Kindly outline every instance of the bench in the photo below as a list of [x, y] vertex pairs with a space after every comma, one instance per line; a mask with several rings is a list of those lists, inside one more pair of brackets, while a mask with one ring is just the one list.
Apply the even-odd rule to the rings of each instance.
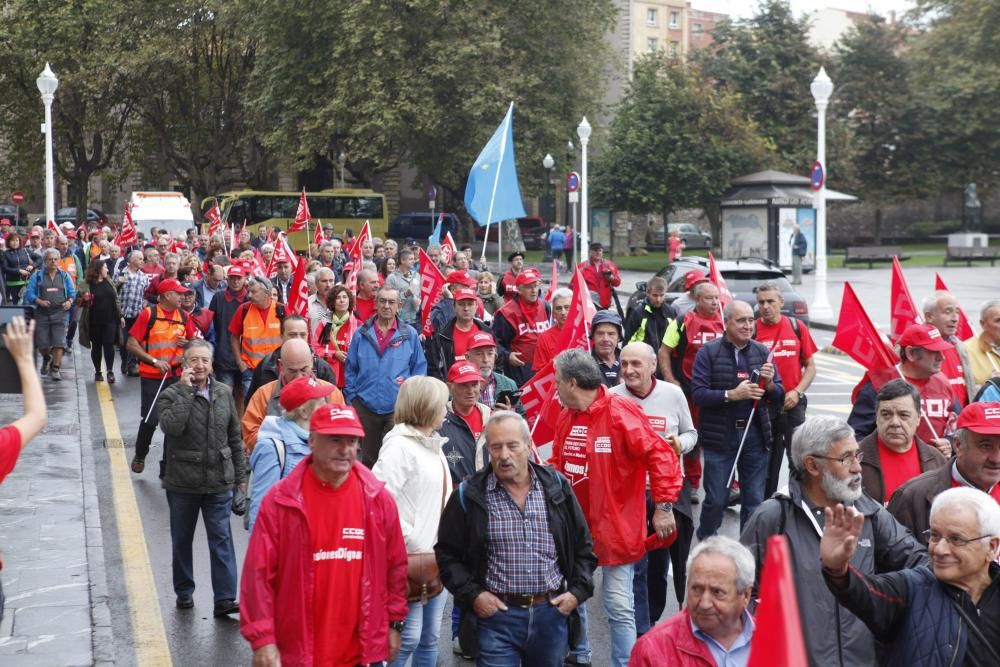
[[1000, 254], [1000, 248], [987, 246], [949, 246], [944, 260], [944, 265], [947, 266], [949, 262], [965, 262], [967, 266], [971, 266], [971, 262], [976, 261], [989, 261], [991, 266], [995, 266], [995, 262]]
[[844, 265], [854, 262], [863, 263], [867, 263], [869, 268], [873, 268], [873, 262], [891, 262], [893, 257], [897, 257], [902, 261], [909, 258], [902, 256], [902, 250], [901, 246], [852, 246], [847, 248], [844, 261]]

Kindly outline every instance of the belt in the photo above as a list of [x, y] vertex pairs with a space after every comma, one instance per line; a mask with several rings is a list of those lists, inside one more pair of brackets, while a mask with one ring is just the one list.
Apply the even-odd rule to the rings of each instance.
[[738, 419], [736, 420], [735, 421], [735, 427], [738, 429], [744, 429], [746, 428], [748, 424], [748, 420], [746, 419]]
[[517, 607], [528, 608], [541, 603], [550, 601], [550, 592], [544, 592], [535, 594], [512, 594], [492, 593], [498, 598], [508, 607]]

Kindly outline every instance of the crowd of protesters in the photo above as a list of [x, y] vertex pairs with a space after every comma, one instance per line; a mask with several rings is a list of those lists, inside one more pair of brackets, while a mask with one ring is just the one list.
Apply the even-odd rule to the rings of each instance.
[[[1000, 664], [1000, 568], [1000, 300], [983, 305], [978, 337], [957, 340], [958, 302], [945, 291], [924, 300], [924, 324], [913, 324], [898, 337], [899, 366], [866, 374], [855, 390], [849, 419], [809, 416], [807, 396], [816, 373], [816, 345], [806, 324], [784, 314], [781, 287], [770, 281], [756, 287], [754, 304], [724, 300], [720, 286], [697, 269], [686, 274], [684, 296], [667, 305], [664, 280], [649, 280], [644, 298], [627, 312], [616, 312], [619, 270], [594, 242], [568, 288], [548, 292], [543, 276], [516, 251], [496, 277], [464, 247], [446, 262], [439, 247], [363, 237], [351, 254], [331, 227], [309, 257], [289, 257], [278, 232], [262, 227], [227, 241], [193, 231], [181, 240], [155, 232], [132, 247], [118, 248], [105, 232], [31, 230], [27, 241], [9, 233], [3, 263], [7, 299], [35, 306], [34, 338], [45, 375], [55, 382], [74, 335], [91, 350], [96, 382], [115, 383], [115, 346], [121, 375], [139, 377], [141, 419], [130, 469], [142, 475], [157, 427], [165, 434], [159, 469], [169, 508], [176, 607], [193, 608], [192, 536], [200, 513], [209, 537], [215, 616], [240, 613], [242, 633], [254, 650], [254, 664], [436, 665], [447, 596], [455, 603], [446, 627], [454, 652], [486, 666], [592, 664], [593, 594], [599, 587], [614, 665], [746, 665], [754, 638], [762, 569], [771, 535], [787, 538], [808, 659], [811, 665]], [[250, 543], [239, 582], [229, 517], [245, 513]], [[436, 264], [446, 281], [432, 309], [423, 294], [419, 257]], [[739, 505], [740, 540], [718, 536], [727, 506]], [[669, 580], [682, 611], [664, 620]], [[555, 256], [566, 242], [557, 234], [547, 239]], [[542, 407], [520, 399], [537, 394], [547, 385]], [[582, 342], [572, 315], [588, 319]], [[290, 311], [301, 288], [309, 301]], [[291, 267], [308, 262], [302, 278]]]

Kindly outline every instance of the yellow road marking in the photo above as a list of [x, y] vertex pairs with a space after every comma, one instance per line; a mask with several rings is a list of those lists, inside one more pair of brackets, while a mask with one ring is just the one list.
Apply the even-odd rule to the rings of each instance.
[[147, 547], [132, 483], [130, 469], [120, 431], [112, 397], [108, 385], [104, 383], [95, 383], [107, 441], [115, 512], [129, 604], [133, 639], [137, 664], [144, 666], [171, 667], [172, 660], [165, 632]]

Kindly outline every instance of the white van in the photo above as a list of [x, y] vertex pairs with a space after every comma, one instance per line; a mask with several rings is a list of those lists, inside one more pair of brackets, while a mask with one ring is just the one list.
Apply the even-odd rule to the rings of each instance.
[[184, 238], [188, 229], [195, 227], [194, 218], [189, 200], [181, 193], [175, 192], [132, 192], [130, 198], [132, 206], [132, 218], [138, 231], [142, 231], [148, 240], [152, 228], [166, 229], [174, 238]]

